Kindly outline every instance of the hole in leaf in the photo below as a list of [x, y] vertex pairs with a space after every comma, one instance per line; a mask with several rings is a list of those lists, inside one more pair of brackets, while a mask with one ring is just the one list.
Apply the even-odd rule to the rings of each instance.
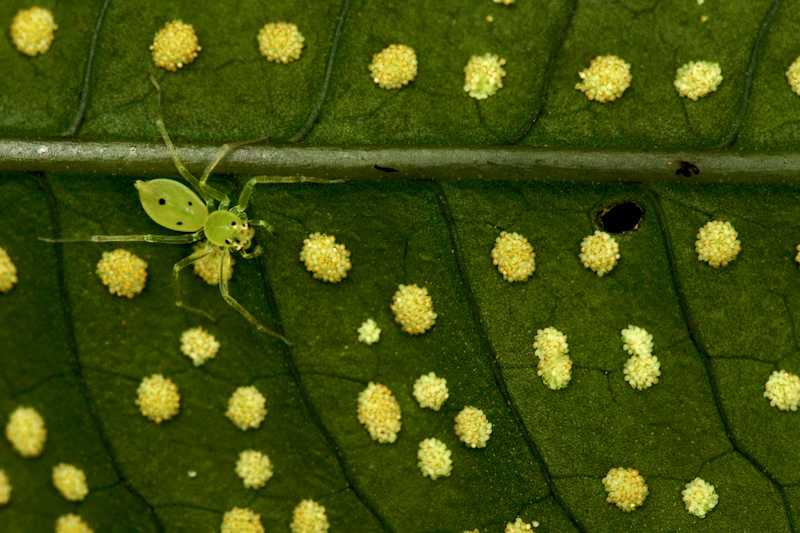
[[597, 222], [603, 230], [609, 233], [621, 233], [636, 230], [642, 218], [643, 210], [639, 205], [632, 201], [626, 201], [603, 208], [597, 215]]

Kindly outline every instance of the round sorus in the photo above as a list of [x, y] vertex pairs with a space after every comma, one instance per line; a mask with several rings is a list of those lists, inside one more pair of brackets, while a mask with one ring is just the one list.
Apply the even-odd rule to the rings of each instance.
[[159, 424], [165, 420], [169, 420], [178, 414], [180, 407], [180, 397], [177, 385], [168, 378], [164, 378], [162, 374], [153, 374], [152, 376], [144, 378], [137, 389], [137, 398], [135, 402], [143, 416]]
[[268, 456], [260, 452], [253, 450], [241, 451], [235, 470], [236, 474], [243, 480], [243, 484], [245, 488], [260, 488], [266, 485], [267, 481], [273, 476], [273, 466]]
[[581, 90], [588, 99], [603, 103], [614, 100], [621, 97], [626, 89], [630, 86], [632, 78], [630, 71], [630, 64], [615, 55], [596, 56], [590, 63], [590, 66], [579, 73], [582, 82], [576, 84], [575, 89]]
[[622, 330], [621, 335], [623, 344], [623, 348], [629, 355], [638, 355], [642, 356], [652, 354], [653, 346], [652, 335], [642, 328], [630, 324], [627, 328]]
[[429, 374], [420, 376], [413, 385], [413, 394], [421, 407], [438, 411], [449, 397], [449, 391], [446, 385], [446, 380], [442, 378], [437, 377], [435, 373], [431, 372]]
[[90, 528], [86, 522], [82, 520], [80, 516], [71, 513], [61, 516], [56, 520], [55, 533], [94, 533], [93, 529]]
[[608, 233], [596, 230], [593, 235], [586, 236], [581, 243], [581, 245], [579, 257], [585, 268], [589, 268], [595, 272], [601, 277], [612, 270], [617, 264], [620, 257], [618, 242]]
[[434, 326], [437, 315], [433, 310], [432, 300], [425, 287], [421, 288], [415, 284], [407, 286], [400, 284], [393, 297], [393, 302], [390, 307], [395, 316], [395, 321], [400, 324], [403, 331], [412, 335], [424, 333]]
[[503, 533], [524, 533], [532, 531], [533, 528], [538, 528], [539, 523], [535, 521], [531, 523], [526, 523], [519, 517], [512, 523], [507, 523]]
[[0, 469], [0, 505], [6, 505], [10, 500], [12, 489], [9, 477], [4, 470]]
[[314, 278], [333, 283], [341, 281], [352, 267], [350, 260], [350, 253], [343, 244], [335, 244], [335, 237], [316, 232], [304, 240], [303, 247], [300, 253], [300, 261], [304, 262], [307, 270], [312, 273]]
[[235, 425], [244, 431], [253, 428], [258, 428], [264, 419], [267, 413], [265, 397], [261, 394], [255, 386], [243, 386], [238, 388], [232, 395], [229, 400], [226, 415]]
[[156, 66], [174, 72], [193, 61], [201, 50], [196, 32], [191, 24], [187, 24], [180, 20], [174, 20], [166, 23], [164, 27], [155, 34], [153, 43], [149, 48], [152, 52], [152, 60]]
[[411, 47], [400, 44], [392, 44], [373, 56], [372, 61], [368, 67], [373, 81], [384, 89], [398, 89], [414, 80], [417, 74], [417, 68], [418, 64], [415, 52]]
[[711, 266], [717, 268], [721, 266], [725, 267], [736, 258], [741, 249], [741, 243], [738, 239], [738, 234], [730, 223], [717, 220], [713, 220], [701, 227], [696, 237], [695, 249], [698, 255], [699, 260], [707, 262]]
[[800, 402], [800, 378], [796, 375], [789, 373], [784, 370], [780, 370], [772, 373], [765, 386], [765, 391], [762, 395], [770, 400], [770, 405], [781, 410], [787, 410], [796, 411]]
[[[193, 264], [193, 272], [206, 282], [208, 285], [215, 286], [219, 285], [223, 252], [216, 245], [211, 252], [197, 260]], [[232, 274], [232, 268], [235, 263], [233, 257], [231, 257], [225, 268], [225, 279], [230, 281]], [[199, 243], [194, 246], [194, 251], [193, 256], [199, 256], [206, 252], [206, 243]]]
[[615, 504], [622, 510], [626, 512], [633, 512], [637, 507], [642, 505], [648, 493], [648, 488], [643, 478], [635, 468], [611, 468], [602, 481], [608, 494], [606, 501]]
[[623, 371], [625, 381], [628, 381], [632, 388], [640, 390], [646, 389], [659, 382], [659, 376], [661, 375], [660, 364], [656, 356], [645, 352], [644, 354], [631, 356], [625, 363]]
[[497, 266], [498, 270], [509, 283], [516, 281], [526, 281], [535, 270], [535, 254], [532, 246], [525, 237], [515, 232], [510, 234], [504, 230], [496, 240], [496, 243], [491, 253], [493, 265]]
[[685, 488], [682, 492], [683, 500], [688, 512], [702, 518], [717, 505], [719, 498], [715, 491], [715, 487], [697, 476], [692, 482], [686, 484]]
[[89, 492], [84, 471], [72, 465], [64, 463], [60, 463], [52, 469], [52, 478], [53, 484], [62, 495], [66, 499], [70, 501], [82, 501]]
[[96, 273], [100, 278], [103, 284], [108, 287], [109, 293], [131, 298], [143, 291], [147, 278], [147, 263], [137, 256], [124, 249], [118, 249], [111, 252], [103, 252], [102, 257], [96, 267]]
[[464, 68], [465, 76], [465, 83], [463, 90], [472, 97], [479, 100], [487, 98], [496, 94], [499, 89], [503, 87], [502, 78], [506, 75], [506, 71], [502, 67], [506, 64], [506, 60], [495, 54], [487, 53], [482, 56], [472, 56], [467, 64]]
[[389, 388], [382, 384], [370, 382], [366, 388], [358, 396], [357, 414], [358, 420], [368, 431], [372, 439], [382, 443], [393, 443], [397, 438], [397, 434], [401, 428], [401, 410], [399, 404]]
[[220, 530], [221, 533], [266, 533], [260, 519], [260, 515], [246, 508], [239, 508], [235, 507], [224, 514], [222, 524]]
[[472, 406], [467, 406], [461, 410], [455, 418], [456, 423], [454, 428], [456, 434], [468, 447], [475, 448], [485, 448], [492, 432], [492, 425], [488, 420], [482, 410], [476, 408]]
[[11, 27], [11, 37], [18, 50], [26, 55], [33, 56], [46, 53], [49, 49], [54, 39], [54, 31], [58, 28], [50, 11], [41, 7], [33, 7], [26, 10], [20, 10], [14, 18]]
[[198, 366], [202, 365], [208, 360], [214, 358], [217, 354], [220, 347], [220, 343], [216, 341], [215, 337], [206, 331], [201, 327], [196, 327], [183, 332], [181, 336], [181, 352], [193, 361], [194, 366]]
[[446, 477], [451, 474], [452, 468], [451, 452], [443, 442], [435, 438], [429, 438], [420, 442], [418, 452], [418, 465], [423, 475], [435, 480], [439, 477]]
[[17, 274], [17, 269], [15, 265], [12, 261], [6, 250], [0, 247], [0, 292], [7, 293], [11, 290], [18, 281]]
[[788, 82], [791, 88], [796, 94], [800, 95], [800, 56], [795, 59], [789, 67], [785, 74], [787, 76]]
[[257, 39], [262, 56], [266, 57], [269, 61], [287, 64], [300, 58], [304, 44], [305, 39], [295, 24], [283, 22], [266, 23], [259, 31]]
[[326, 533], [330, 526], [326, 515], [326, 511], [325, 507], [310, 499], [305, 499], [298, 504], [293, 511], [293, 520], [290, 526], [292, 533]]
[[34, 458], [40, 456], [43, 452], [47, 437], [47, 432], [44, 419], [34, 408], [20, 406], [11, 414], [5, 429], [5, 433], [8, 440], [16, 451], [23, 457], [28, 458]]
[[368, 345], [378, 342], [380, 338], [381, 329], [377, 327], [377, 323], [371, 318], [365, 321], [358, 329], [358, 340]]
[[719, 64], [706, 61], [693, 62], [693, 61], [685, 64], [678, 68], [674, 84], [680, 96], [696, 101], [700, 98], [716, 90], [723, 79]]

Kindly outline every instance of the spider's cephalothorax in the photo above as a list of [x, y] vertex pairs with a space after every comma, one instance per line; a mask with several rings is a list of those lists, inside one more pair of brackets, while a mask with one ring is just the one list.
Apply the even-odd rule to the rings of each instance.
[[246, 250], [251, 246], [253, 237], [255, 233], [255, 229], [251, 227], [246, 218], [241, 218], [230, 211], [222, 210], [211, 212], [206, 221], [204, 228], [205, 235], [211, 243], [220, 247], [230, 249], [237, 251]]

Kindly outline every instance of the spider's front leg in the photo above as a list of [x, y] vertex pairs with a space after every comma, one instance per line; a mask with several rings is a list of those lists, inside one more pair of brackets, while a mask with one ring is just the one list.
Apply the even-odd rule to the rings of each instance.
[[192, 307], [183, 303], [179, 285], [179, 272], [184, 268], [204, 258], [213, 252], [213, 248], [208, 246], [198, 254], [199, 253], [194, 253], [180, 261], [173, 266], [172, 278], [176, 305], [184, 309], [200, 314], [204, 316], [213, 322], [216, 322], [216, 319], [208, 313], [200, 309]]

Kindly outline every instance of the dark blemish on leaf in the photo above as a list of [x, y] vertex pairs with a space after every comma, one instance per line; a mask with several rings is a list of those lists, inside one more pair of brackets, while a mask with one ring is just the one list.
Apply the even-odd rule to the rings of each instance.
[[165, 199], [161, 198], [160, 200], [159, 198], [159, 205], [165, 205], [166, 202]]
[[400, 170], [389, 167], [383, 167], [376, 164], [375, 166], [374, 164], [374, 168], [383, 172], [391, 173], [392, 172], [397, 172]]
[[678, 161], [679, 168], [676, 170], [675, 174], [685, 177], [691, 177], [694, 175], [698, 175], [700, 172], [699, 168], [694, 163], [687, 161]]
[[637, 229], [643, 215], [643, 208], [633, 201], [624, 201], [602, 208], [598, 213], [596, 219], [599, 226], [605, 231], [609, 233], [621, 233], [633, 231]]

